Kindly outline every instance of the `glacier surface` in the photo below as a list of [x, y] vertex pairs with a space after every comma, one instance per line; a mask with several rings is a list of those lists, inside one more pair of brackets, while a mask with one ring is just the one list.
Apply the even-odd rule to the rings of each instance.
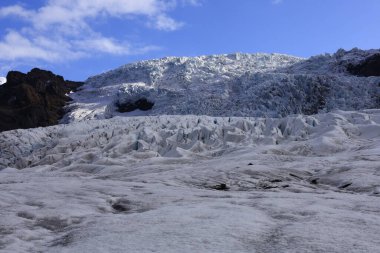
[[[88, 79], [80, 91], [70, 94], [74, 101], [67, 106], [67, 113], [60, 126], [0, 132], [0, 252], [252, 252], [267, 253], [290, 252], [375, 252], [379, 251], [380, 215], [380, 77], [356, 77], [347, 72], [347, 67], [380, 52], [376, 50], [365, 51], [354, 49], [305, 59], [279, 54], [234, 54], [193, 57], [170, 57], [130, 64]], [[117, 104], [130, 105], [142, 99], [154, 103], [153, 109], [118, 113]]]
[[0, 251], [9, 252], [272, 252], [375, 252], [379, 249], [380, 205], [380, 109], [356, 111], [337, 111], [310, 116], [296, 115], [279, 118], [219, 117], [187, 115], [170, 116], [116, 117], [106, 120], [94, 120], [42, 128], [0, 132]]

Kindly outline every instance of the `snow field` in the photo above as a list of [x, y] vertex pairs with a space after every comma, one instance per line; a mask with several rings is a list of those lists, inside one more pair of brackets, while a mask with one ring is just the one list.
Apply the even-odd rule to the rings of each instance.
[[[380, 173], [380, 110], [338, 111], [310, 116], [295, 115], [282, 118], [260, 118], [185, 116], [116, 117], [108, 120], [97, 120], [26, 130], [16, 130], [0, 133], [0, 251], [10, 252], [260, 252], [375, 252], [379, 247], [378, 234], [380, 222]], [[223, 183], [227, 189], [218, 190]]]

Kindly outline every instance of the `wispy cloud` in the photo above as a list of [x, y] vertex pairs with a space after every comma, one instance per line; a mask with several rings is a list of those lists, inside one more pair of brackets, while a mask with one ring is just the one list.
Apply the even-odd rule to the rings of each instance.
[[106, 36], [92, 26], [92, 22], [98, 19], [116, 18], [122, 20], [138, 18], [144, 20], [147, 27], [163, 31], [173, 31], [181, 28], [183, 23], [170, 17], [168, 13], [179, 5], [199, 5], [199, 0], [82, 0], [47, 0], [45, 4], [39, 8], [31, 9], [19, 4], [10, 6], [0, 7], [0, 19], [16, 18], [24, 22], [24, 26], [18, 30], [11, 26], [0, 41], [0, 60], [5, 61], [10, 61], [30, 59], [51, 62], [89, 57], [96, 54], [127, 55], [146, 52], [158, 48], [154, 46], [137, 46], [128, 41]]

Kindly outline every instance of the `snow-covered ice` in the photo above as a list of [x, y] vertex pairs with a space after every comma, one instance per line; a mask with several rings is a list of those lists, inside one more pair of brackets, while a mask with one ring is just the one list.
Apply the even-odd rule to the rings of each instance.
[[[89, 78], [79, 92], [70, 95], [75, 101], [67, 108], [69, 112], [63, 122], [110, 118], [117, 116], [158, 115], [168, 114], [173, 115], [193, 114], [198, 115], [220, 116], [281, 117], [293, 114], [315, 114], [319, 112], [328, 112], [336, 109], [347, 110], [355, 110], [375, 108], [379, 108], [380, 77], [358, 77], [347, 73], [347, 66], [359, 62], [367, 57], [380, 52], [380, 50], [362, 50], [354, 49], [350, 51], [339, 50], [337, 53], [317, 56], [306, 59], [280, 54], [245, 54], [241, 53], [194, 57], [168, 57], [161, 59], [144, 61], [125, 65], [114, 70]], [[136, 111], [129, 113], [118, 113], [114, 104], [128, 102], [134, 102], [143, 97], [155, 104], [150, 111]]]
[[4, 77], [0, 77], [0, 85], [2, 85], [2, 84], [6, 83], [7, 79]]
[[0, 133], [0, 251], [12, 252], [265, 252], [377, 252], [380, 247], [380, 109], [354, 111], [336, 111], [309, 116], [295, 115], [282, 118], [270, 118], [183, 116], [116, 117], [106, 120], [95, 120], [27, 130], [16, 130]]
[[[89, 78], [79, 92], [68, 94], [73, 99], [62, 122], [69, 123], [50, 127], [0, 132], [0, 252], [250, 252], [267, 253], [290, 252], [377, 252], [380, 248], [380, 200], [380, 77], [357, 77], [348, 73], [346, 67], [380, 51], [354, 49], [305, 59], [279, 54], [233, 54], [193, 57], [172, 57], [129, 64], [103, 74]], [[117, 113], [116, 104], [132, 103], [144, 98], [155, 104], [151, 110]]]

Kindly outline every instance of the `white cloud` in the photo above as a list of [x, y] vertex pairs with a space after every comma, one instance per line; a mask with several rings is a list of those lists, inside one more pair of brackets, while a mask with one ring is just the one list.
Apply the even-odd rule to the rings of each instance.
[[[175, 1], [151, 0], [106, 0], [50, 0], [48, 3], [37, 10], [28, 10], [19, 5], [16, 5], [0, 8], [0, 17], [15, 16], [28, 20], [35, 29], [47, 29], [51, 26], [60, 25], [65, 26], [82, 25], [86, 24], [88, 19], [93, 19], [101, 15], [112, 17], [117, 17], [122, 18], [133, 15], [139, 15], [154, 19], [163, 15], [170, 9], [175, 6]], [[191, 5], [197, 2], [190, 1]]]
[[0, 9], [0, 18], [11, 16], [18, 16], [26, 19], [31, 17], [35, 14], [33, 13], [35, 12], [24, 9], [22, 6], [17, 5], [13, 5], [13, 6], [4, 7]]
[[46, 4], [37, 9], [28, 9], [20, 5], [9, 6], [0, 8], [0, 19], [15, 17], [24, 21], [26, 25], [17, 31], [9, 30], [0, 42], [0, 56], [2, 60], [12, 61], [20, 59], [30, 59], [41, 60], [49, 62], [89, 57], [95, 54], [129, 55], [133, 53], [141, 53], [158, 48], [153, 46], [136, 47], [129, 42], [114, 38], [108, 38], [97, 31], [91, 26], [92, 22], [100, 18], [116, 18], [121, 20], [142, 17], [148, 27], [164, 31], [173, 31], [182, 27], [183, 23], [168, 16], [168, 12], [179, 4], [195, 5], [199, 4], [199, 0], [82, 0], [47, 0]]
[[37, 36], [30, 39], [24, 36], [16, 31], [9, 31], [5, 36], [5, 38], [0, 43], [0, 59], [7, 61], [13, 61], [23, 59], [42, 60], [48, 62], [54, 62], [73, 59], [77, 59], [82, 57], [86, 55], [86, 51], [79, 51], [73, 48], [72, 47], [71, 43], [59, 38], [55, 39], [51, 39], [44, 36]]
[[44, 60], [48, 61], [52, 57], [46, 49], [37, 46], [31, 41], [27, 38], [24, 37], [19, 33], [15, 31], [9, 31], [6, 35], [3, 41], [0, 42], [0, 58], [4, 60], [15, 60], [19, 58], [31, 58]]
[[73, 44], [82, 50], [87, 51], [95, 51], [112, 54], [117, 55], [131, 54], [131, 50], [130, 45], [126, 44], [122, 44], [109, 38], [101, 37], [97, 38], [95, 38], [84, 40], [79, 40], [74, 42]]
[[46, 29], [53, 25], [71, 26], [75, 25], [82, 26], [86, 25], [88, 19], [93, 19], [101, 15], [112, 17], [117, 17], [122, 18], [131, 15], [141, 15], [147, 17], [153, 17], [159, 15], [165, 11], [167, 5], [163, 2], [156, 0], [106, 0], [108, 1], [100, 0], [51, 0], [48, 4], [39, 9], [34, 17], [31, 21], [34, 27], [40, 29]]
[[167, 31], [172, 31], [177, 30], [184, 25], [182, 24], [184, 23], [180, 23], [165, 15], [158, 15], [154, 21], [152, 26], [160, 30]]

